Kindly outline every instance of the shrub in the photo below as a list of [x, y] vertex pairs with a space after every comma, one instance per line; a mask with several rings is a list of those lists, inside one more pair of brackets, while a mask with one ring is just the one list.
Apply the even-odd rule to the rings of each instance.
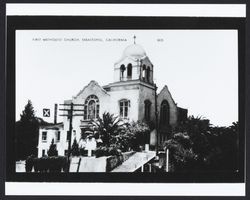
[[126, 124], [127, 129], [121, 129], [116, 135], [112, 136], [111, 141], [110, 139], [110, 144], [108, 147], [116, 148], [119, 152], [120, 149], [122, 152], [126, 152], [131, 150], [132, 149], [138, 151], [140, 150], [140, 146], [145, 144], [149, 142], [150, 130], [150, 128], [146, 123], [139, 121], [135, 122], [130, 123], [132, 124]]
[[103, 146], [99, 147], [98, 147], [95, 152], [95, 154], [97, 158], [100, 157], [104, 156], [108, 156], [108, 152], [107, 147]]
[[121, 150], [116, 148], [115, 146], [112, 146], [108, 148], [108, 154], [112, 156], [120, 156], [121, 154]]
[[58, 156], [58, 152], [56, 148], [56, 144], [54, 144], [54, 140], [53, 138], [50, 146], [50, 147], [48, 151], [48, 156]]
[[197, 162], [197, 155], [193, 152], [192, 145], [191, 147], [192, 143], [190, 140], [190, 137], [185, 133], [178, 133], [174, 135], [172, 139], [167, 140], [164, 144], [165, 148], [169, 149], [170, 153], [170, 163], [172, 167], [171, 171], [176, 170], [178, 171], [193, 170], [196, 162]]
[[115, 147], [111, 146], [112, 147], [101, 146], [103, 147], [98, 147], [95, 152], [96, 157], [99, 158], [97, 157], [108, 156], [119, 156], [121, 155], [121, 151]]
[[39, 163], [39, 158], [34, 158], [33, 161], [34, 166], [34, 170], [35, 172], [39, 172], [39, 166], [38, 161]]
[[150, 127], [144, 122], [138, 121], [137, 122], [133, 122], [129, 127], [127, 131], [126, 130], [129, 140], [128, 145], [129, 143], [129, 147], [136, 151], [139, 151], [140, 149], [140, 145], [142, 145], [148, 142], [149, 142], [150, 131]]
[[[192, 170], [218, 170], [235, 171], [239, 169], [239, 126], [238, 122], [234, 122], [231, 126], [227, 127], [223, 126], [211, 126], [208, 119], [203, 118], [199, 117], [190, 116], [186, 121], [176, 127], [174, 131], [176, 133], [174, 138], [171, 138], [174, 140], [184, 148], [184, 150], [191, 150], [189, 151], [184, 151], [175, 159], [179, 159], [180, 156], [185, 157], [186, 163], [188, 167], [185, 167], [185, 169], [192, 168]], [[178, 137], [182, 134], [188, 135], [188, 137]], [[193, 154], [196, 154], [195, 159], [193, 159]], [[173, 153], [177, 155], [175, 150]]]
[[79, 150], [79, 154], [82, 156], [87, 156], [88, 154], [88, 150], [87, 150], [84, 148], [80, 148]]
[[72, 156], [79, 156], [80, 152], [79, 150], [79, 146], [76, 140], [76, 139], [75, 137], [73, 144], [72, 145], [71, 152]]
[[123, 156], [121, 155], [117, 156], [111, 156], [108, 158], [107, 159], [106, 171], [108, 172], [115, 168], [117, 166], [121, 164], [124, 160], [123, 161]]
[[39, 159], [38, 164], [38, 168], [40, 172], [47, 172], [49, 168], [49, 161], [48, 163], [49, 158], [47, 157], [43, 157]]
[[68, 162], [67, 157], [61, 157], [62, 170], [65, 172], [67, 171], [68, 164], [67, 160]]
[[35, 173], [36, 172], [45, 172], [43, 173], [50, 172], [61, 172], [62, 170], [65, 172], [67, 168], [67, 158], [62, 156], [57, 157], [55, 156], [51, 157], [45, 157], [37, 158], [31, 157], [26, 160], [26, 163], [28, 163], [28, 167], [25, 171], [29, 172], [31, 171], [33, 166], [34, 166]]
[[27, 172], [31, 172], [34, 164], [34, 162], [33, 158], [34, 160], [33, 156], [29, 156], [26, 161], [25, 167], [26, 171]]
[[48, 167], [50, 172], [61, 172], [62, 168], [63, 168], [62, 165], [60, 157], [51, 157], [49, 160], [48, 165], [49, 163], [49, 167]]

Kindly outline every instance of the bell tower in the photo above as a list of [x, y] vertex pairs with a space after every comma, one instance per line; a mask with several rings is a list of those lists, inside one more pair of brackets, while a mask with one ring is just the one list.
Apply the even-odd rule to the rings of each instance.
[[138, 44], [136, 44], [136, 36], [133, 37], [134, 41], [135, 42], [124, 49], [121, 59], [115, 63], [114, 68], [114, 82], [118, 82], [135, 80], [139, 80], [145, 82], [145, 83], [153, 85], [153, 65], [146, 54], [146, 53], [142, 46]]

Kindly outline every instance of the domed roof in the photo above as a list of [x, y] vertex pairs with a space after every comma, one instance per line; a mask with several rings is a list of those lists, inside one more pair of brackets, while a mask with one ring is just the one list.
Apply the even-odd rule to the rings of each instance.
[[140, 59], [146, 57], [146, 53], [142, 46], [137, 44], [131, 44], [133, 45], [128, 45], [130, 46], [126, 47], [123, 53], [123, 57], [132, 57], [138, 59]]

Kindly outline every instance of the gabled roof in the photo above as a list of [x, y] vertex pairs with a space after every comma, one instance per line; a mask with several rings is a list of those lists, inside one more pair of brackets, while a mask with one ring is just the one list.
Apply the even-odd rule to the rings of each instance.
[[164, 85], [164, 86], [160, 92], [158, 92], [160, 93], [156, 95], [158, 96], [165, 91], [165, 90], [169, 93], [170, 97], [174, 103], [176, 105], [177, 105], [174, 100], [169, 90], [168, 89], [167, 85]]
[[105, 89], [98, 84], [99, 83], [94, 80], [91, 80], [88, 85], [86, 85], [83, 89], [79, 91], [77, 95], [74, 97], [72, 98], [77, 98], [85, 89], [92, 86], [96, 86], [100, 88], [102, 92], [103, 91], [105, 94], [109, 95]]
[[63, 122], [59, 122], [61, 123], [54, 124], [44, 125], [40, 126], [40, 129], [53, 130], [58, 130], [62, 128], [63, 128], [64, 124], [63, 126]]

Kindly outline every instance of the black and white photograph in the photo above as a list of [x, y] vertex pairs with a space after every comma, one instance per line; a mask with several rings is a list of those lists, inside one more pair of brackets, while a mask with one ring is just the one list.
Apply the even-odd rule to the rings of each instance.
[[12, 182], [77, 182], [152, 183], [243, 183], [245, 166], [244, 72], [245, 68], [244, 56], [245, 26], [244, 18], [183, 17], [83, 16], [9, 16], [7, 22], [8, 26], [7, 57], [7, 108], [8, 112], [7, 117], [7, 179]]
[[237, 31], [233, 30], [86, 30], [17, 30], [16, 36], [16, 172], [49, 172], [55, 170], [61, 172], [163, 172], [198, 170], [227, 170], [235, 171], [239, 170], [238, 152], [238, 84]]

